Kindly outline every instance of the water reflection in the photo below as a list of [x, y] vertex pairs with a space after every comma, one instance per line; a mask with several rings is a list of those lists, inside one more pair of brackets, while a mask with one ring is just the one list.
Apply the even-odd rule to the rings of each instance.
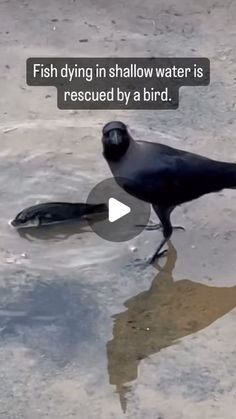
[[128, 310], [114, 315], [113, 339], [107, 343], [108, 370], [110, 383], [115, 386], [120, 399], [121, 407], [125, 413], [127, 404], [126, 395], [129, 390], [129, 383], [137, 378], [138, 368], [140, 361], [168, 346], [175, 344], [180, 338], [198, 331], [206, 327], [231, 310], [236, 306], [236, 286], [230, 287], [215, 287], [195, 282], [189, 279], [184, 279], [174, 282], [172, 274], [177, 258], [177, 252], [170, 242], [166, 263], [154, 279], [149, 290], [136, 295], [124, 303]]

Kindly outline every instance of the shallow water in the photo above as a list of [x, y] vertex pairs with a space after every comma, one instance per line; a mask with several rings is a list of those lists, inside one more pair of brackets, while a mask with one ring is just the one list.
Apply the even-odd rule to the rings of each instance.
[[[86, 195], [94, 184], [93, 176], [89, 163], [95, 168], [100, 181], [103, 175], [100, 156], [96, 157], [89, 144], [83, 146], [80, 139], [75, 147], [85, 149], [86, 163], [83, 154], [73, 153], [66, 155], [63, 150], [65, 143], [61, 143], [61, 152], [56, 155], [47, 151], [34, 155], [34, 148], [26, 144], [21, 148], [22, 155], [3, 157], [0, 185], [3, 198], [0, 205], [1, 233], [1, 261], [0, 326], [4, 381], [3, 397], [9, 410], [11, 386], [13, 381], [22, 407], [13, 406], [17, 416], [21, 408], [25, 413], [25, 396], [31, 400], [30, 414], [35, 416], [50, 412], [51, 417], [61, 414], [60, 409], [70, 415], [79, 410], [83, 417], [119, 417], [123, 414], [145, 418], [145, 410], [153, 418], [150, 408], [142, 410], [135, 387], [142, 378], [141, 366], [155, 355], [158, 366], [158, 354], [173, 346], [177, 352], [181, 339], [207, 327], [232, 310], [236, 304], [236, 289], [234, 276], [230, 270], [221, 278], [219, 254], [215, 253], [219, 263], [215, 268], [209, 263], [199, 262], [202, 250], [191, 243], [200, 241], [205, 249], [210, 245], [207, 257], [214, 261], [214, 246], [220, 249], [220, 245], [216, 246], [211, 236], [211, 224], [204, 239], [204, 225], [195, 232], [186, 213], [181, 210], [177, 211], [176, 219], [187, 228], [187, 232], [175, 232], [173, 238], [176, 248], [170, 243], [167, 257], [160, 260], [160, 265], [148, 266], [144, 259], [152, 253], [161, 237], [161, 232], [145, 232], [129, 242], [113, 243], [100, 239], [85, 222], [59, 225], [35, 229], [15, 230], [6, 223], [23, 207], [47, 200], [85, 201]], [[190, 265], [195, 272], [202, 270], [204, 275], [186, 275]], [[193, 378], [193, 385], [199, 390], [198, 378]], [[93, 148], [100, 148], [100, 143], [91, 138], [94, 143]], [[145, 389], [151, 388], [148, 380], [143, 384]], [[180, 250], [180, 260], [178, 263], [176, 247]], [[17, 139], [26, 132], [18, 130]], [[207, 386], [208, 380], [206, 376], [203, 381]], [[66, 138], [69, 132], [64, 127]], [[215, 273], [215, 280], [209, 277]], [[10, 365], [6, 371], [4, 364]]]

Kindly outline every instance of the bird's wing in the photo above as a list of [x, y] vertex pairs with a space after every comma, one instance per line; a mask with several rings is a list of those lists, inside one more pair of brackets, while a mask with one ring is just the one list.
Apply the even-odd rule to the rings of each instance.
[[129, 193], [149, 202], [155, 203], [168, 206], [173, 205], [177, 205], [195, 199], [204, 194], [222, 189], [224, 184], [222, 181], [222, 170], [225, 171], [226, 169], [225, 163], [217, 162], [213, 160], [187, 152], [180, 152], [176, 149], [176, 153], [173, 152], [169, 154], [161, 153], [155, 158], [151, 158], [148, 165], [136, 171], [135, 175], [126, 189]]

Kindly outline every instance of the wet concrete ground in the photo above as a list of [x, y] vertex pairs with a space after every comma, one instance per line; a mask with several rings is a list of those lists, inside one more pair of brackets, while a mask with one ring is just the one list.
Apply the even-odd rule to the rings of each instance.
[[[100, 134], [103, 124], [114, 117], [129, 124], [132, 134], [137, 138], [161, 142], [223, 160], [235, 161], [235, 2], [182, 2], [163, 1], [129, 2], [29, 1], [0, 1], [0, 46], [1, 50], [0, 101], [1, 176], [0, 233], [0, 417], [4, 419], [82, 418], [193, 419], [230, 419], [235, 417], [236, 364], [235, 360], [236, 250], [236, 191], [224, 191], [185, 205], [174, 212], [173, 221], [186, 226], [186, 232], [175, 232], [167, 257], [160, 260], [160, 266], [146, 268], [142, 262], [154, 249], [161, 236], [159, 232], [145, 232], [130, 242], [120, 244], [103, 241], [85, 225], [66, 229], [55, 227], [36, 233], [30, 231], [21, 236], [6, 224], [19, 210], [38, 201], [84, 201], [92, 187], [110, 174], [101, 154]], [[181, 89], [179, 111], [96, 111], [59, 111], [56, 107], [56, 93], [54, 88], [29, 87], [25, 83], [25, 60], [30, 56], [51, 56], [63, 56], [131, 56], [205, 56], [211, 59], [211, 83], [209, 87]], [[131, 246], [137, 247], [137, 252], [131, 252]]]

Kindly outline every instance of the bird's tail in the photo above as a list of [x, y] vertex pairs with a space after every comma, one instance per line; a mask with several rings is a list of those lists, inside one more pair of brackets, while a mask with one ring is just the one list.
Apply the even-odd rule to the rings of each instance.
[[222, 184], [222, 189], [226, 188], [229, 189], [236, 189], [236, 164], [234, 163], [221, 163], [220, 177], [220, 181]]

